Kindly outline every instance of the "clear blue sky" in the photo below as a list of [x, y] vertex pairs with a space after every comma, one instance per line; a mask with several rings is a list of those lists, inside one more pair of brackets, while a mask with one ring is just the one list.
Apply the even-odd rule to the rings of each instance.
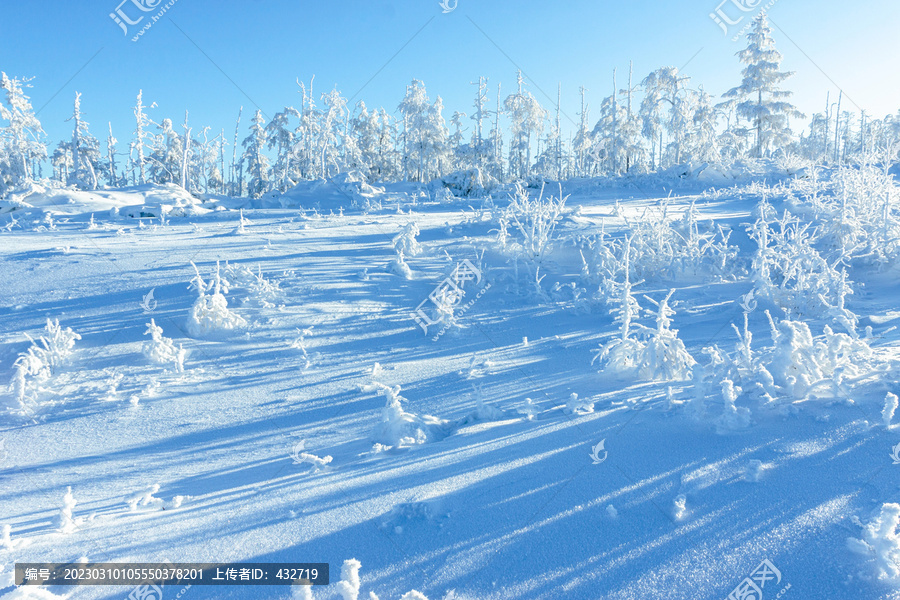
[[[286, 105], [300, 105], [296, 79], [315, 77], [317, 93], [336, 85], [348, 98], [356, 93], [370, 106], [383, 106], [393, 113], [412, 77], [424, 80], [430, 97], [443, 96], [447, 122], [455, 109], [471, 114], [472, 83], [480, 74], [490, 78], [492, 104], [500, 81], [504, 96], [514, 88], [517, 66], [527, 74], [531, 90], [548, 109], [555, 101], [558, 82], [562, 84], [564, 113], [577, 121], [579, 85], [587, 87], [594, 124], [602, 97], [612, 93], [612, 69], [617, 66], [619, 88], [626, 84], [629, 60], [634, 60], [635, 82], [657, 67], [674, 65], [715, 96], [739, 83], [740, 65], [734, 54], [744, 43], [731, 41], [709, 17], [718, 0], [652, 1], [569, 0], [560, 3], [534, 0], [459, 0], [456, 10], [444, 15], [437, 0], [398, 1], [378, 0], [258, 0], [248, 1], [178, 0], [136, 43], [129, 40], [159, 9], [143, 14], [132, 2], [166, 5], [167, 0], [127, 0], [120, 8], [133, 20], [142, 14], [149, 15], [126, 36], [109, 16], [121, 0], [4, 2], [0, 24], [0, 69], [12, 76], [35, 77], [30, 95], [52, 143], [70, 134], [69, 116], [75, 91], [83, 92], [82, 108], [95, 136], [103, 139], [110, 120], [123, 152], [134, 126], [131, 110], [137, 91], [143, 88], [145, 104], [158, 104], [149, 114], [156, 122], [167, 116], [179, 125], [187, 108], [194, 128], [207, 124], [231, 137], [238, 108], [243, 105], [242, 138], [255, 107], [270, 116]], [[834, 100], [839, 85], [854, 103], [878, 117], [900, 110], [900, 76], [897, 71], [900, 1], [879, 0], [854, 7], [836, 0], [805, 2], [778, 0], [769, 11], [786, 69], [797, 73], [785, 86], [795, 92], [794, 102], [807, 114], [822, 109], [829, 89]], [[741, 13], [730, 0], [721, 9], [732, 18]]]

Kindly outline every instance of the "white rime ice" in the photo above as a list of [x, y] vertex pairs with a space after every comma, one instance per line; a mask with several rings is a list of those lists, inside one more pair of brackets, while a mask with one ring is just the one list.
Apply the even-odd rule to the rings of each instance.
[[161, 327], [156, 325], [153, 318], [147, 325], [147, 330], [144, 335], [151, 335], [151, 340], [144, 343], [142, 349], [144, 355], [152, 361], [158, 364], [170, 364], [174, 366], [176, 371], [180, 373], [184, 370], [184, 360], [186, 352], [180, 344], [177, 349], [172, 340], [163, 336], [163, 331]]
[[203, 280], [195, 264], [191, 263], [194, 268], [196, 274], [190, 287], [198, 292], [198, 297], [191, 309], [188, 321], [188, 330], [193, 336], [200, 337], [219, 332], [228, 331], [244, 327], [248, 324], [243, 318], [228, 309], [228, 303], [225, 295], [228, 291], [228, 283], [221, 278], [219, 264], [217, 263], [213, 281], [208, 284]]
[[63, 500], [63, 505], [57, 518], [57, 528], [61, 533], [70, 534], [77, 530], [77, 522], [73, 515], [73, 511], [77, 503], [72, 493], [71, 487], [68, 487]]
[[898, 396], [892, 393], [887, 393], [885, 399], [884, 407], [882, 413], [883, 422], [885, 427], [890, 427], [896, 411], [898, 407]]
[[874, 557], [879, 577], [894, 580], [900, 580], [900, 532], [898, 528], [900, 524], [900, 504], [894, 503], [886, 503], [881, 506], [880, 514], [868, 524], [864, 526], [862, 539], [852, 538], [847, 539], [848, 548], [855, 553]]
[[336, 590], [343, 600], [358, 600], [360, 587], [359, 571], [361, 564], [357, 559], [349, 559], [344, 561], [341, 571], [341, 580], [336, 585]]

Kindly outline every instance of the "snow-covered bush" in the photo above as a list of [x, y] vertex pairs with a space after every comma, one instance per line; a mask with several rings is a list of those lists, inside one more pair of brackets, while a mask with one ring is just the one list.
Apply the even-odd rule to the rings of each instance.
[[556, 228], [565, 216], [565, 206], [568, 196], [563, 197], [561, 191], [559, 197], [545, 196], [543, 186], [539, 196], [533, 200], [521, 184], [517, 184], [509, 204], [498, 221], [502, 232], [507, 232], [510, 226], [517, 232], [515, 250], [517, 258], [521, 259], [534, 270], [540, 267], [544, 259], [553, 247]]
[[886, 503], [881, 506], [880, 513], [871, 522], [863, 527], [862, 538], [847, 538], [848, 549], [856, 553], [874, 558], [879, 578], [884, 578], [892, 580], [900, 580], [900, 523], [900, 504], [892, 503]]
[[793, 401], [816, 397], [849, 399], [851, 385], [875, 366], [873, 352], [865, 340], [834, 331], [825, 324], [822, 336], [814, 336], [807, 323], [794, 320], [776, 320], [766, 311], [773, 345], [756, 351], [752, 347], [753, 338], [749, 325], [749, 316], [754, 306], [751, 293], [744, 298], [744, 321], [742, 330], [733, 325], [738, 341], [730, 354], [716, 345], [703, 349], [708, 358], [707, 364], [694, 366], [692, 378], [695, 392], [694, 411], [698, 417], [704, 416], [706, 399], [711, 393], [717, 401], [724, 401], [724, 413], [716, 420], [721, 429], [740, 429], [750, 424], [749, 408], [737, 406], [737, 401], [743, 397], [762, 406], [777, 406], [784, 411]]
[[676, 330], [671, 327], [675, 311], [668, 305], [674, 289], [660, 302], [644, 296], [647, 301], [656, 306], [656, 311], [647, 311], [655, 317], [656, 325], [653, 329], [634, 322], [640, 316], [641, 308], [632, 292], [633, 286], [628, 275], [629, 250], [626, 241], [625, 266], [625, 282], [613, 284], [614, 295], [612, 312], [620, 328], [619, 336], [595, 351], [594, 361], [605, 363], [606, 367], [620, 374], [631, 374], [643, 380], [673, 380], [689, 378], [695, 361], [687, 351]]
[[896, 411], [898, 407], [898, 396], [892, 393], [887, 393], [886, 396], [882, 416], [883, 422], [885, 427], [890, 427]]
[[816, 239], [812, 227], [787, 211], [779, 218], [774, 209], [767, 201], [763, 200], [754, 210], [755, 222], [748, 226], [748, 233], [758, 246], [752, 261], [751, 272], [756, 296], [771, 302], [783, 310], [788, 316], [846, 311], [844, 307], [846, 295], [853, 293], [846, 274], [835, 267], [839, 260], [829, 264], [812, 244]]
[[408, 280], [412, 278], [412, 271], [408, 264], [405, 261], [404, 253], [401, 249], [397, 254], [397, 255], [388, 265], [388, 270], [393, 273]]
[[65, 534], [70, 534], [77, 530], [79, 522], [74, 516], [73, 511], [77, 503], [72, 493], [71, 487], [68, 487], [63, 500], [63, 506], [60, 510], [56, 523], [58, 531]]
[[187, 324], [188, 331], [194, 336], [199, 337], [220, 332], [241, 328], [247, 325], [247, 321], [227, 308], [228, 304], [225, 294], [229, 292], [227, 282], [221, 278], [218, 261], [212, 281], [208, 284], [204, 281], [197, 268], [192, 262], [196, 274], [191, 283], [191, 288], [197, 291], [198, 297], [191, 309]]
[[693, 202], [678, 221], [668, 217], [668, 205], [664, 205], [660, 212], [648, 208], [636, 222], [627, 221], [630, 230], [631, 246], [631, 275], [636, 278], [671, 280], [687, 278], [720, 279], [734, 272], [733, 262], [737, 255], [737, 248], [729, 245], [730, 232], [711, 222], [705, 223], [701, 221], [699, 212]]
[[37, 394], [41, 389], [40, 384], [50, 378], [60, 366], [66, 363], [73, 353], [76, 340], [82, 337], [70, 328], [62, 329], [58, 320], [47, 319], [45, 329], [46, 335], [43, 335], [36, 341], [25, 333], [32, 345], [16, 359], [13, 366], [14, 372], [10, 387], [19, 405], [19, 411], [27, 411], [30, 404], [34, 402]]
[[242, 301], [252, 303], [262, 308], [272, 308], [283, 299], [283, 292], [280, 288], [278, 282], [274, 282], [266, 278], [261, 271], [261, 266], [257, 265], [257, 272], [244, 265], [231, 265], [226, 260], [223, 279], [228, 281], [228, 288], [239, 287], [246, 291], [246, 296]]
[[[359, 573], [362, 564], [356, 559], [349, 559], [344, 561], [341, 570], [341, 580], [335, 584], [334, 590], [339, 596], [341, 600], [359, 600], [361, 583]], [[313, 585], [294, 585], [292, 594], [293, 600], [313, 600]], [[399, 600], [429, 600], [424, 594], [415, 590], [411, 590], [403, 595]], [[380, 600], [375, 593], [370, 591], [368, 596], [368, 600]], [[452, 591], [445, 596], [445, 600], [452, 600], [454, 595]]]
[[[885, 267], [896, 263], [900, 255], [900, 190], [889, 171], [889, 160], [880, 166], [865, 164], [837, 168], [830, 176], [819, 177], [819, 173], [811, 180], [798, 179], [793, 182], [788, 199], [796, 211], [808, 212], [819, 230], [823, 249], [837, 256], [843, 256], [855, 263]], [[800, 195], [804, 200], [798, 200], [794, 194]]]
[[153, 484], [145, 490], [137, 493], [127, 498], [126, 502], [131, 512], [136, 511], [139, 506], [144, 507], [154, 505], [162, 507], [164, 501], [160, 498], [155, 497], [154, 494], [158, 493], [160, 489], [160, 484]]
[[172, 339], [164, 337], [162, 328], [156, 325], [153, 318], [147, 325], [147, 330], [144, 335], [151, 335], [151, 340], [143, 343], [142, 350], [143, 354], [150, 360], [157, 364], [174, 365], [176, 372], [183, 372], [186, 352], [179, 343], [178, 349], [176, 348]]
[[387, 401], [381, 412], [381, 420], [375, 429], [372, 436], [373, 441], [384, 445], [397, 446], [408, 446], [442, 439], [446, 434], [449, 422], [427, 414], [421, 416], [407, 412], [403, 409], [402, 402], [406, 400], [400, 394], [400, 385], [391, 387], [377, 382], [364, 389], [378, 389]]
[[415, 222], [410, 222], [405, 225], [399, 234], [392, 239], [392, 246], [399, 255], [411, 257], [419, 254], [422, 250], [421, 246], [415, 238], [421, 233]]

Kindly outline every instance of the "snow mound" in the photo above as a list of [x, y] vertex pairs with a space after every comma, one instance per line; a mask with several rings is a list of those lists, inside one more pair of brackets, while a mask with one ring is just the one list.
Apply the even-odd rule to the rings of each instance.
[[302, 181], [273, 200], [275, 205], [284, 208], [298, 207], [306, 209], [315, 209], [321, 212], [337, 212], [342, 209], [359, 208], [368, 208], [379, 203], [379, 198], [385, 194], [384, 188], [370, 185], [363, 174], [358, 171], [352, 171], [347, 173], [342, 173], [332, 178], [309, 181]]
[[40, 182], [30, 182], [7, 195], [6, 199], [0, 200], [0, 214], [14, 211], [35, 209], [51, 213], [72, 215], [103, 212], [113, 210], [132, 218], [151, 217], [159, 218], [164, 215], [168, 217], [193, 216], [210, 212], [200, 206], [200, 201], [182, 188], [174, 184], [149, 184], [112, 190], [83, 191], [68, 187], [63, 187], [48, 181]]
[[485, 195], [495, 188], [498, 184], [489, 174], [483, 173], [478, 167], [454, 172], [433, 181], [429, 187], [435, 192], [442, 189], [448, 190], [454, 197], [480, 197]]

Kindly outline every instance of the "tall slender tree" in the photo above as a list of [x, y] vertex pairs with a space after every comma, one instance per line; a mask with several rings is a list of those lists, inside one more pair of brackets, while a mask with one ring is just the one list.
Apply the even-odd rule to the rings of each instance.
[[751, 123], [755, 134], [755, 155], [761, 157], [770, 155], [776, 150], [786, 146], [795, 138], [790, 127], [790, 117], [804, 118], [803, 114], [786, 100], [793, 93], [781, 89], [781, 84], [794, 73], [780, 71], [782, 56], [776, 49], [766, 12], [762, 11], [755, 19], [753, 29], [747, 34], [748, 46], [736, 54], [745, 66], [742, 72], [742, 84], [725, 93], [724, 97], [737, 99], [736, 111], [739, 116]]

